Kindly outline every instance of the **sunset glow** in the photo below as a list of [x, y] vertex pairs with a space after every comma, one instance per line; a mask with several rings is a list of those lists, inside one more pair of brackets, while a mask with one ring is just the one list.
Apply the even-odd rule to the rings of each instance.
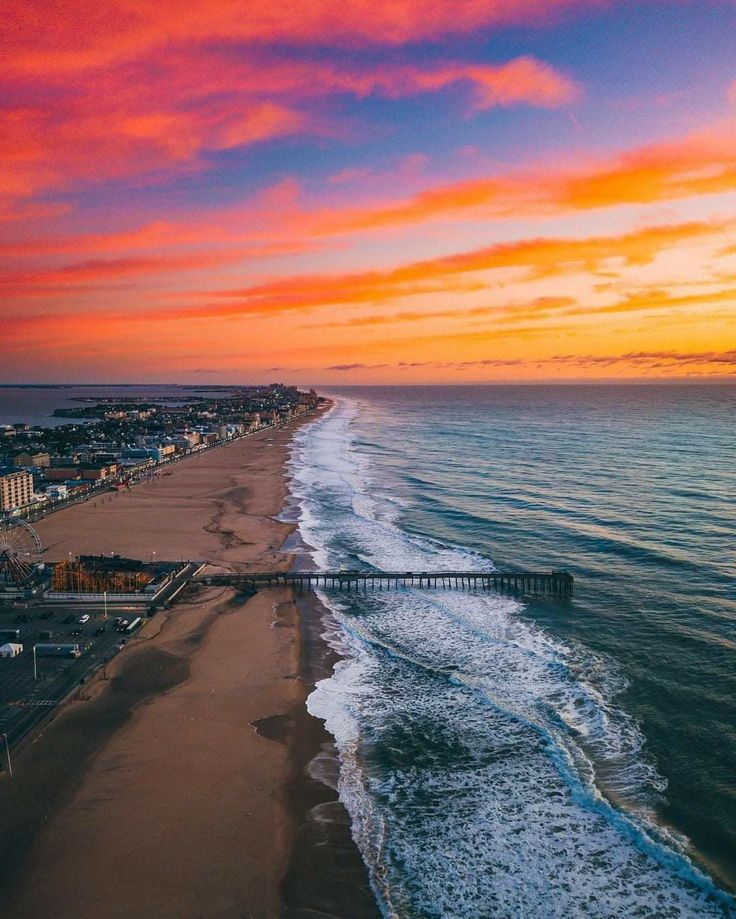
[[4, 68], [0, 126], [4, 162], [0, 175], [0, 381], [274, 381], [309, 384], [730, 376], [736, 372], [736, 9], [735, 0], [383, 0], [291, 4], [254, 0], [101, 4], [76, 0], [64, 4], [8, 3], [0, 39]]

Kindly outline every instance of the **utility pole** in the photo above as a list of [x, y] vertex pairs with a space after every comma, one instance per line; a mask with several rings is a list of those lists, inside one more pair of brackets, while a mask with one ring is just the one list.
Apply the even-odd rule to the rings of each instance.
[[34, 676], [34, 680], [37, 680], [38, 676], [37, 671], [37, 663], [36, 646], [34, 643], [33, 650], [33, 656]]
[[106, 620], [108, 619], [107, 602], [107, 591], [104, 591], [104, 619]]
[[7, 733], [3, 734], [5, 745], [6, 753], [8, 768], [9, 775], [12, 780], [13, 777], [13, 773], [10, 753], [8, 740]]

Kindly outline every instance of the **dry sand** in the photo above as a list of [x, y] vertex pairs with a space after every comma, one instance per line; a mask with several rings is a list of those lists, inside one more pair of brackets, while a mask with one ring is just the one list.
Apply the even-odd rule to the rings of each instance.
[[[290, 591], [269, 589], [248, 599], [209, 589], [156, 616], [108, 668], [108, 680], [98, 679], [63, 709], [17, 760], [15, 781], [0, 783], [0, 913], [5, 919], [155, 917], [159, 919], [270, 917], [284, 913], [280, 890], [299, 826], [316, 794], [304, 791], [304, 751], [327, 741], [320, 724], [304, 713], [307, 684], [299, 675], [303, 659], [299, 621]], [[271, 519], [280, 511], [286, 493], [283, 470], [290, 430], [262, 433], [178, 464], [172, 474], [119, 495], [100, 499], [54, 514], [38, 526], [51, 560], [79, 553], [117, 552], [135, 557], [202, 559], [230, 569], [283, 569], [290, 560], [278, 551], [291, 526]], [[365, 905], [371, 900], [348, 835], [344, 815], [338, 817], [348, 888], [355, 890], [354, 875]], [[311, 909], [287, 909], [290, 916], [316, 915]]]
[[150, 560], [153, 552], [159, 560], [197, 559], [208, 560], [232, 569], [265, 570], [283, 568], [288, 560], [278, 551], [293, 526], [271, 519], [281, 511], [287, 490], [283, 474], [287, 445], [294, 429], [267, 430], [169, 466], [170, 475], [164, 475], [126, 490], [102, 496], [54, 514], [37, 524], [49, 561], [59, 560], [71, 555], [111, 553]]

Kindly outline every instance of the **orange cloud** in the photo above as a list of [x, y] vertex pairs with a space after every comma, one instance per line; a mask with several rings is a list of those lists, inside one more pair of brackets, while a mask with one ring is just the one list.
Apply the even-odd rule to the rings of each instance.
[[725, 370], [728, 374], [736, 373], [736, 349], [721, 351], [685, 352], [670, 350], [629, 352], [621, 354], [556, 354], [548, 357], [526, 358], [507, 358], [495, 357], [464, 361], [422, 361], [367, 364], [358, 362], [332, 365], [321, 368], [326, 371], [339, 371], [370, 370], [390, 368], [404, 370], [420, 368], [445, 369], [460, 371], [493, 368], [510, 368], [525, 369], [555, 366], [568, 368], [574, 371], [593, 368], [613, 368], [619, 366], [641, 373], [666, 369], [685, 369], [694, 368], [699, 372], [710, 369]]
[[333, 322], [323, 322], [306, 325], [303, 328], [333, 329], [405, 324], [406, 323], [427, 322], [446, 319], [473, 319], [493, 317], [497, 318], [502, 315], [511, 313], [515, 321], [519, 312], [532, 315], [536, 318], [547, 316], [554, 312], [574, 305], [577, 301], [570, 297], [539, 297], [530, 302], [500, 306], [488, 306], [414, 312], [409, 311], [353, 317]]
[[[43, 256], [52, 254], [128, 252], [148, 249], [183, 248], [195, 245], [247, 244], [246, 255], [269, 255], [302, 252], [314, 247], [315, 243], [300, 232], [291, 238], [275, 228], [277, 222], [283, 223], [286, 215], [293, 216], [300, 189], [295, 179], [286, 178], [232, 205], [206, 208], [198, 211], [145, 222], [136, 226], [104, 232], [70, 234], [18, 240], [16, 235], [6, 241], [0, 241], [0, 255], [7, 257]], [[52, 215], [60, 211], [28, 204], [26, 219]]]
[[421, 367], [430, 367], [438, 369], [463, 370], [490, 367], [537, 367], [554, 365], [572, 367], [578, 369], [594, 367], [613, 367], [621, 364], [644, 371], [669, 367], [682, 367], [690, 364], [699, 367], [726, 367], [730, 373], [736, 373], [736, 348], [726, 351], [630, 351], [624, 354], [554, 354], [550, 357], [523, 358], [517, 357], [512, 358], [492, 357], [469, 361], [401, 361], [395, 364], [334, 364], [320, 369], [329, 371], [372, 370], [388, 367], [404, 370]]
[[[679, 314], [690, 327], [719, 319], [728, 321], [734, 317], [733, 309], [724, 314], [717, 307], [724, 305], [736, 306], [736, 289], [709, 289], [686, 295], [680, 295], [652, 287], [631, 291], [607, 306], [593, 306], [569, 297], [540, 297], [532, 300], [502, 303], [490, 306], [358, 316], [340, 322], [309, 326], [301, 328], [340, 329], [365, 328], [370, 330], [390, 326], [392, 330], [391, 339], [363, 341], [356, 351], [363, 353], [369, 351], [384, 354], [397, 349], [414, 353], [439, 352], [474, 352], [492, 342], [502, 341], [519, 343], [532, 340], [537, 343], [534, 352], [549, 344], [559, 332], [565, 335], [583, 328], [581, 321], [589, 319], [588, 328], [597, 329], [611, 316], [636, 312], [649, 314], [664, 313], [673, 318]], [[425, 361], [401, 362], [399, 368], [475, 366], [493, 362], [477, 361]], [[411, 334], [406, 327], [407, 323], [424, 326], [426, 330], [422, 335]], [[432, 327], [433, 322], [451, 319], [439, 333]], [[523, 358], [506, 363], [533, 364], [534, 360]], [[480, 321], [484, 327], [480, 330], [469, 330]], [[528, 352], [528, 347], [522, 347], [523, 354]]]
[[[319, 0], [290, 5], [272, 0], [120, 2], [26, 3], [10, 0], [0, 34], [6, 94], [0, 113], [4, 168], [0, 177], [0, 219], [5, 221], [0, 290], [18, 314], [4, 324], [2, 345], [21, 359], [29, 342], [44, 356], [67, 351], [94, 359], [116, 352], [145, 370], [140, 353], [187, 354], [199, 369], [226, 355], [233, 333], [247, 335], [247, 351], [267, 366], [304, 351], [325, 366], [429, 366], [449, 341], [459, 369], [495, 335], [499, 348], [542, 350], [543, 330], [578, 338], [583, 353], [616, 353], [614, 344], [597, 349], [600, 338], [633, 319], [653, 332], [646, 354], [673, 352], [668, 318], [703, 316], [719, 303], [727, 319], [734, 295], [724, 272], [715, 278], [714, 262], [729, 253], [713, 244], [726, 225], [659, 213], [655, 220], [681, 222], [602, 237], [600, 216], [561, 221], [566, 229], [441, 257], [443, 237], [461, 249], [451, 226], [406, 236], [404, 254], [393, 253], [379, 235], [350, 239], [336, 237], [439, 220], [574, 215], [622, 205], [640, 206], [736, 191], [736, 153], [729, 124], [680, 139], [558, 166], [528, 165], [408, 193], [441, 167], [448, 134], [417, 151], [411, 128], [386, 145], [374, 143], [409, 106], [384, 103], [434, 93], [436, 105], [415, 107], [427, 126], [446, 121], [449, 106], [472, 111], [522, 104], [551, 109], [574, 103], [583, 90], [568, 74], [528, 55], [500, 62], [489, 32], [513, 24], [530, 28], [562, 14], [615, 6], [625, 0]], [[337, 169], [335, 143], [325, 157], [295, 148], [341, 139], [341, 156], [369, 133], [371, 144], [319, 189], [322, 169]], [[299, 183], [289, 177], [261, 194], [237, 191], [281, 173], [285, 163], [305, 176]], [[382, 157], [410, 155], [413, 166], [380, 176]], [[707, 353], [721, 327], [689, 342], [680, 352]], [[269, 261], [268, 257], [303, 252], [322, 246], [325, 260]], [[481, 228], [476, 247], [510, 231]], [[676, 208], [693, 216], [709, 212], [703, 202]], [[428, 43], [461, 33], [465, 41], [429, 47]], [[272, 142], [287, 138], [283, 155], [270, 156]], [[633, 367], [635, 340], [619, 350]], [[417, 361], [394, 363], [409, 345]], [[602, 82], [595, 84], [605, 105], [614, 104]], [[373, 156], [364, 192], [356, 183]], [[595, 283], [603, 274], [616, 280], [607, 289]], [[395, 267], [369, 271], [376, 258]], [[525, 359], [505, 353], [492, 359], [509, 362]], [[502, 113], [486, 124], [488, 141]], [[481, 126], [475, 125], [473, 139], [483, 146]], [[371, 201], [354, 196], [379, 188]], [[694, 322], [681, 335], [700, 335]], [[513, 130], [501, 148], [514, 146]], [[65, 193], [75, 210], [57, 200]], [[614, 214], [617, 228], [627, 215]]]
[[711, 288], [688, 294], [675, 294], [657, 287], [642, 290], [636, 290], [625, 293], [621, 299], [610, 305], [595, 307], [581, 305], [563, 311], [566, 316], [598, 316], [604, 314], [636, 312], [646, 310], [662, 310], [668, 312], [673, 312], [678, 309], [697, 305], [736, 304], [736, 288], [716, 289]]
[[720, 131], [691, 136], [670, 143], [653, 145], [622, 153], [611, 161], [565, 171], [529, 171], [501, 174], [487, 178], [457, 182], [428, 189], [408, 199], [364, 209], [325, 213], [317, 221], [317, 231], [328, 234], [406, 225], [434, 219], [462, 216], [513, 217], [588, 210], [623, 205], [640, 205], [736, 190], [736, 146], [730, 133]]
[[579, 239], [543, 238], [498, 244], [476, 250], [408, 264], [387, 271], [286, 278], [244, 288], [209, 293], [207, 305], [175, 309], [167, 314], [170, 318], [203, 318], [208, 316], [282, 312], [342, 304], [385, 303], [408, 296], [460, 290], [481, 290], [488, 283], [467, 278], [469, 274], [500, 269], [519, 269], [527, 280], [566, 274], [576, 271], [596, 272], [609, 262], [618, 260], [627, 265], [646, 265], [665, 249], [711, 237], [726, 225], [702, 222], [648, 228], [612, 237], [595, 237]]
[[70, 290], [78, 292], [83, 289], [95, 289], [114, 279], [129, 277], [150, 277], [173, 271], [177, 272], [216, 267], [243, 260], [242, 250], [192, 253], [179, 256], [148, 256], [111, 259], [91, 259], [83, 262], [31, 272], [7, 272], [0, 275], [0, 290], [6, 296], [41, 293], [55, 295]]
[[[0, 243], [3, 255], [23, 255], [70, 251], [113, 251], [134, 248], [258, 240], [289, 251], [300, 238], [412, 225], [429, 220], [458, 217], [514, 217], [580, 211], [624, 205], [640, 205], [736, 190], [736, 148], [727, 132], [716, 131], [623, 152], [611, 161], [567, 171], [507, 173], [484, 179], [468, 180], [431, 188], [408, 199], [369, 208], [302, 210], [298, 208], [299, 185], [290, 179], [234, 207], [205, 210], [178, 220], [155, 220], [135, 230]], [[63, 205], [28, 205], [15, 209], [7, 219], [30, 219], [63, 211]], [[258, 119], [249, 129], [253, 140], [260, 131], [279, 130], [280, 116], [266, 108], [260, 129]], [[239, 136], [242, 125], [225, 120], [220, 124], [218, 144], [227, 144]], [[174, 135], [166, 140], [169, 155], [193, 142]], [[347, 170], [332, 179], [337, 184], [365, 176], [365, 170]], [[268, 232], [254, 227], [255, 216], [262, 222], [266, 213], [272, 226]], [[137, 123], [139, 135], [167, 123]], [[284, 114], [283, 126], [297, 123]], [[5, 180], [14, 175], [11, 162]], [[114, 155], [105, 168], [114, 169]], [[307, 78], [293, 78], [298, 84]], [[78, 165], [83, 171], [87, 159]]]

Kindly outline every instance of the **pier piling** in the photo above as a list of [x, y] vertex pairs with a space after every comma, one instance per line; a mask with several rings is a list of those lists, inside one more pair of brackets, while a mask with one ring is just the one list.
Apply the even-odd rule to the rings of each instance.
[[211, 574], [194, 578], [195, 582], [221, 586], [249, 587], [254, 590], [266, 587], [293, 586], [301, 593], [317, 589], [367, 591], [370, 586], [374, 589], [397, 589], [410, 587], [420, 589], [490, 590], [509, 591], [530, 595], [571, 596], [575, 579], [568, 571], [549, 571], [492, 571], [488, 572], [460, 571], [428, 572], [330, 571]]

